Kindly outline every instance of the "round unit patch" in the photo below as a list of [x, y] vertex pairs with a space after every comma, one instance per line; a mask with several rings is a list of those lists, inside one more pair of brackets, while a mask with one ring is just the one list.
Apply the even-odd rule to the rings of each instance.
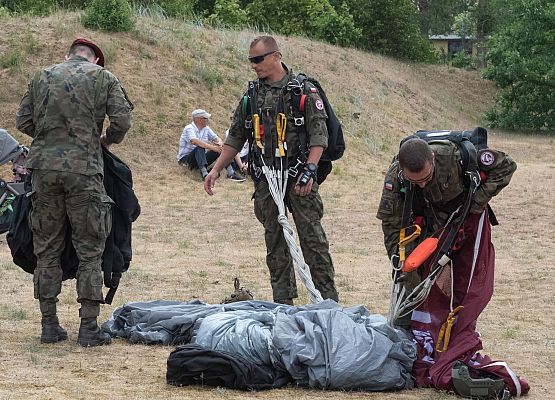
[[324, 109], [324, 105], [322, 101], [323, 100], [318, 99], [317, 101], [316, 99], [315, 105], [318, 110], [322, 110]]
[[495, 158], [494, 154], [490, 151], [483, 151], [480, 156], [480, 162], [485, 166], [490, 166], [495, 163]]

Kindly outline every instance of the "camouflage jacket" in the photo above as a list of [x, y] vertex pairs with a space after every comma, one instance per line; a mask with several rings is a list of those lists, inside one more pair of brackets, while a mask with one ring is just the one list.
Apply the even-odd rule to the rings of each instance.
[[[300, 154], [299, 127], [295, 126], [291, 108], [291, 93], [287, 88], [288, 83], [297, 76], [283, 64], [288, 73], [279, 81], [274, 83], [270, 83], [263, 79], [257, 81], [257, 110], [261, 117], [259, 124], [263, 124], [265, 119], [267, 119], [273, 135], [277, 135], [276, 126], [276, 116], [278, 112], [283, 112], [287, 116], [285, 139], [287, 146], [287, 155], [289, 164], [293, 163]], [[305, 80], [305, 91], [306, 97], [304, 116], [307, 135], [308, 147], [317, 146], [327, 147], [328, 137], [326, 122], [327, 116], [320, 96], [315, 87], [309, 82]], [[240, 151], [252, 131], [244, 126], [246, 117], [243, 113], [241, 101], [235, 111], [230, 129], [225, 143]]]
[[106, 114], [110, 122], [106, 132], [108, 143], [120, 143], [131, 125], [133, 105], [128, 99], [124, 90], [117, 79], [112, 73], [80, 56], [75, 56], [64, 62], [48, 67], [36, 73], [29, 83], [27, 91], [22, 99], [16, 117], [16, 125], [19, 130], [33, 138], [26, 166], [32, 169], [44, 169], [92, 175], [99, 173], [103, 174], [103, 161], [100, 139]]
[[[412, 209], [413, 215], [425, 217], [427, 224], [431, 225], [426, 228], [426, 233], [419, 241], [430, 235], [445, 224], [451, 213], [465, 201], [466, 190], [463, 180], [463, 173], [460, 153], [457, 145], [447, 140], [439, 141], [428, 142], [435, 156], [435, 167], [432, 179], [423, 189], [415, 185], [415, 189]], [[404, 202], [404, 184], [399, 172], [397, 157], [395, 157], [386, 175], [381, 200], [377, 214], [377, 218], [381, 220], [385, 246], [389, 257], [397, 253]], [[479, 213], [484, 209], [491, 198], [496, 195], [508, 184], [516, 168], [516, 164], [508, 154], [492, 149], [487, 149], [478, 151], [478, 167], [485, 177], [474, 195], [474, 203], [471, 208], [471, 213]]]

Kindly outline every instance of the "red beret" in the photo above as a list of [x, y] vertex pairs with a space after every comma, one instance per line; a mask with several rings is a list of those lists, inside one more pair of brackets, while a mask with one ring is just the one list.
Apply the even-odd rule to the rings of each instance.
[[85, 38], [81, 37], [75, 39], [71, 45], [71, 47], [72, 47], [76, 45], [83, 45], [88, 47], [92, 49], [98, 59], [97, 65], [104, 67], [104, 56], [101, 50], [96, 44], [89, 40]]

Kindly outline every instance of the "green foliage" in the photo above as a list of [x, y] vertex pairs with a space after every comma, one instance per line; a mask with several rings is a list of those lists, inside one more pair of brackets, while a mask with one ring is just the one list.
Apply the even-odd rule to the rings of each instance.
[[241, 9], [238, 0], [216, 0], [213, 11], [207, 20], [210, 24], [223, 25], [231, 27], [240, 27], [246, 25], [247, 21], [247, 15], [245, 10]]
[[0, 0], [0, 5], [6, 8], [12, 12], [24, 14], [35, 15], [39, 16], [48, 15], [52, 9], [57, 7], [58, 0]]
[[454, 22], [450, 31], [462, 37], [467, 36], [472, 36], [476, 35], [477, 31], [476, 19], [473, 13], [473, 8], [469, 8], [469, 10], [466, 10], [458, 14], [454, 17]]
[[5, 7], [1, 6], [0, 7], [0, 19], [7, 18], [10, 16], [10, 10]]
[[318, 32], [317, 36], [333, 44], [344, 46], [354, 46], [362, 36], [362, 30], [355, 26], [353, 17], [350, 13], [347, 4], [343, 2], [339, 7], [337, 13], [335, 9], [331, 12], [327, 12], [322, 9], [311, 9], [310, 15], [314, 20]]
[[88, 28], [115, 32], [120, 31], [128, 31], [132, 29], [134, 25], [131, 10], [127, 1], [128, 0], [93, 0], [86, 9], [82, 19], [83, 25]]
[[417, 11], [411, 0], [376, 0], [369, 2], [365, 0], [347, 0], [350, 9], [356, 11], [353, 15], [355, 25], [362, 30], [361, 47], [367, 50], [378, 52], [392, 57], [409, 60], [430, 62], [436, 59], [435, 54], [427, 39], [420, 34]]
[[292, 0], [285, 3], [280, 0], [254, 0], [246, 8], [250, 23], [264, 29], [281, 33], [287, 35], [307, 36], [328, 41], [332, 43], [344, 45], [354, 45], [361, 36], [361, 30], [355, 27], [353, 19], [349, 12], [347, 5], [341, 6], [339, 14], [327, 0]]
[[486, 116], [492, 126], [520, 129], [543, 129], [555, 132], [555, 45], [555, 3], [549, 0], [509, 0], [505, 7], [504, 24], [492, 37], [489, 44], [489, 58], [490, 66], [484, 76], [494, 81], [501, 89], [497, 98], [496, 107], [488, 112]]
[[5, 68], [9, 69], [11, 72], [15, 72], [21, 69], [24, 61], [24, 57], [19, 49], [13, 49], [5, 53], [0, 56], [0, 67], [4, 69]]
[[451, 60], [451, 65], [458, 68], [471, 69], [475, 69], [475, 63], [473, 57], [470, 55], [465, 53], [464, 51], [461, 51], [454, 54]]

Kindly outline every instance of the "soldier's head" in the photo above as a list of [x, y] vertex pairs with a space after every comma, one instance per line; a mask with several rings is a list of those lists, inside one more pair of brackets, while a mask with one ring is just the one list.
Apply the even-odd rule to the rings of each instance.
[[208, 125], [208, 121], [211, 116], [212, 115], [203, 109], [197, 109], [192, 112], [193, 121], [197, 128], [201, 129], [207, 126]]
[[403, 177], [412, 183], [422, 188], [432, 179], [435, 167], [435, 156], [427, 142], [418, 138], [408, 140], [401, 145], [398, 157], [400, 171]]
[[93, 42], [85, 38], [80, 37], [74, 40], [70, 47], [66, 60], [75, 56], [81, 56], [87, 59], [89, 62], [104, 66], [104, 57], [103, 53], [99, 47]]
[[283, 69], [281, 63], [281, 58], [282, 56], [278, 45], [275, 39], [271, 36], [260, 36], [253, 39], [250, 46], [248, 59], [251, 65], [251, 67], [256, 73], [258, 77], [262, 79], [275, 77], [274, 76]]

